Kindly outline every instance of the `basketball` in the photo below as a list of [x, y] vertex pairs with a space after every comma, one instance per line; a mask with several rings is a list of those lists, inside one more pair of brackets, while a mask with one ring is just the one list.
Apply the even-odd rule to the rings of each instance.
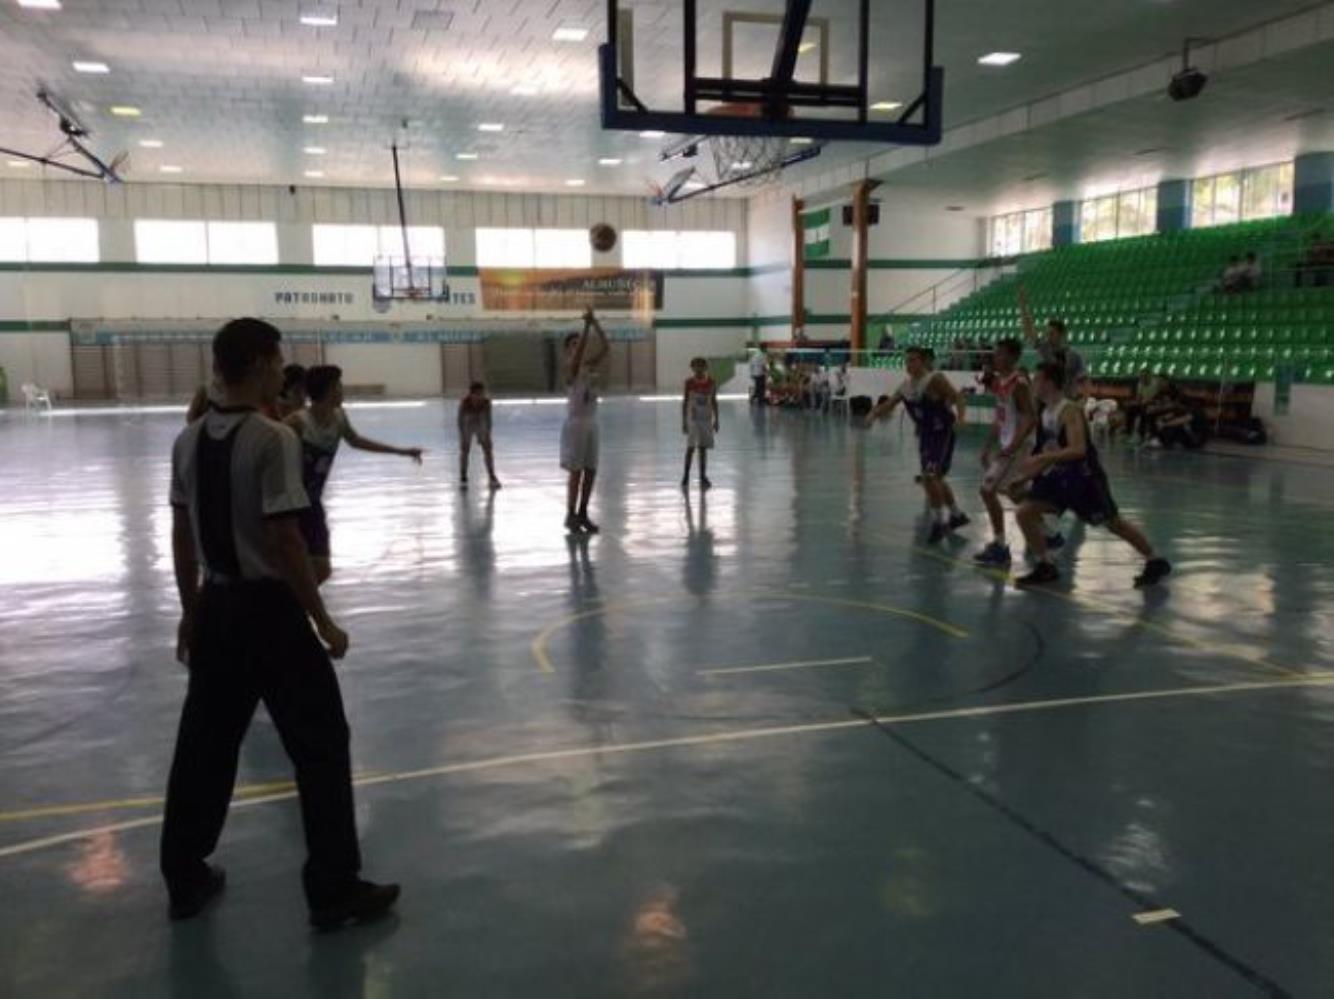
[[591, 245], [599, 252], [607, 253], [615, 247], [617, 240], [616, 230], [610, 225], [605, 223], [598, 223], [590, 228], [589, 235]]

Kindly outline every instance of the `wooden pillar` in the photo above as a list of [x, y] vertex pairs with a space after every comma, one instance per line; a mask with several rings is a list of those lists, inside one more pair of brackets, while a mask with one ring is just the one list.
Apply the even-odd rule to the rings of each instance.
[[791, 225], [792, 229], [792, 263], [791, 324], [794, 332], [798, 326], [804, 326], [805, 306], [804, 283], [804, 271], [805, 235], [802, 214], [804, 207], [804, 200], [794, 197], [792, 201]]
[[850, 332], [850, 348], [854, 352], [866, 349], [867, 296], [867, 271], [869, 256], [868, 218], [871, 191], [880, 185], [879, 181], [865, 179], [855, 184], [852, 203], [853, 225], [850, 302], [851, 325]]

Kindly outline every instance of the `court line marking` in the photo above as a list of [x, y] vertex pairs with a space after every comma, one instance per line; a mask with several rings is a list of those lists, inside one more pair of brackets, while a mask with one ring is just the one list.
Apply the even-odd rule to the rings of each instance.
[[856, 656], [852, 657], [767, 664], [754, 666], [713, 669], [696, 671], [698, 676], [718, 676], [815, 668], [829, 666], [838, 666], [875, 663], [872, 656]]
[[[1033, 587], [1019, 591], [1056, 599], [1115, 617], [1135, 627], [1159, 634], [1179, 644], [1201, 651], [1237, 660], [1284, 676], [1301, 677], [1311, 674], [1275, 663], [1261, 656], [1253, 656], [1232, 647], [1217, 645], [1179, 633], [1169, 626], [1137, 617], [1131, 612], [1083, 594], [1070, 593], [1045, 587]], [[1013, 587], [1015, 579], [1009, 572], [982, 566], [918, 545], [912, 545], [912, 551], [943, 563], [966, 568]]]
[[[1334, 686], [1334, 671], [1308, 674], [1301, 678], [1242, 682], [1030, 701], [894, 715], [868, 715], [858, 718], [734, 730], [626, 743], [575, 747], [502, 756], [396, 772], [381, 773], [354, 779], [354, 787], [370, 787], [523, 765], [634, 754], [648, 751], [745, 742], [771, 738], [868, 728], [868, 720], [880, 726], [906, 725], [937, 721], [991, 717], [1115, 703], [1219, 696], [1224, 694]], [[161, 824], [161, 814], [19, 842], [0, 848], [0, 860], [92, 837]], [[231, 803], [233, 811], [297, 798], [296, 790], [252, 797]]]
[[[967, 638], [971, 634], [967, 630], [937, 618], [890, 604], [787, 591], [736, 591], [720, 595], [722, 599], [775, 600], [791, 600], [826, 604], [880, 612], [922, 623], [956, 638]], [[558, 619], [541, 630], [530, 644], [530, 652], [540, 671], [549, 675], [556, 672], [547, 648], [552, 637], [558, 632], [580, 621], [625, 609], [675, 603], [691, 598], [677, 595], [633, 599], [608, 603]]]
[[1181, 918], [1181, 913], [1171, 908], [1166, 908], [1138, 913], [1132, 915], [1133, 921], [1142, 926], [1152, 925]]

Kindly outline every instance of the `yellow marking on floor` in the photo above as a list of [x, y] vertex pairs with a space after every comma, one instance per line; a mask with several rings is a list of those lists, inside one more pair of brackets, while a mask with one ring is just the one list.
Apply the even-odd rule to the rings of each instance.
[[[617, 744], [603, 744], [533, 752], [439, 765], [415, 770], [383, 773], [353, 779], [355, 787], [371, 787], [530, 764], [542, 764], [577, 759], [599, 758], [658, 750], [744, 742], [780, 737], [843, 731], [867, 727], [868, 718], [860, 718], [726, 731]], [[1119, 703], [1215, 696], [1226, 694], [1334, 686], [1334, 670], [1295, 678], [1207, 685], [966, 707], [911, 714], [875, 716], [872, 720], [878, 725], [887, 726], [990, 717]], [[162, 817], [157, 815], [19, 842], [0, 848], [0, 860], [96, 836], [161, 824]], [[233, 811], [297, 798], [296, 790], [250, 797], [233, 803]]]
[[[890, 604], [787, 591], [732, 591], [715, 599], [788, 600], [825, 604], [879, 612], [915, 621], [936, 629], [956, 638], [967, 638], [970, 634], [967, 630], [937, 618]], [[544, 627], [530, 643], [530, 651], [539, 670], [547, 675], [555, 672], [547, 647], [552, 637], [558, 632], [580, 621], [626, 609], [674, 603], [693, 598], [674, 596], [660, 596], [609, 603], [566, 616]]]
[[[1297, 677], [1310, 675], [1273, 662], [1261, 656], [1255, 656], [1232, 647], [1217, 645], [1179, 633], [1170, 626], [1143, 619], [1124, 609], [1082, 593], [1066, 592], [1046, 586], [1024, 588], [1023, 592], [1036, 594], [1098, 611], [1123, 620], [1134, 626], [1166, 637], [1180, 644], [1205, 652], [1234, 659], [1283, 675]], [[1014, 585], [1014, 577], [1006, 571], [978, 565], [920, 545], [914, 545], [912, 551], [947, 564], [964, 567], [984, 575], [996, 581]]]
[[1180, 918], [1181, 914], [1176, 910], [1169, 908], [1137, 913], [1132, 916], [1135, 922], [1141, 926], [1152, 925]]
[[857, 656], [842, 658], [775, 663], [750, 666], [700, 670], [698, 676], [719, 676], [816, 668], [829, 666], [862, 665], [875, 663], [871, 656]]

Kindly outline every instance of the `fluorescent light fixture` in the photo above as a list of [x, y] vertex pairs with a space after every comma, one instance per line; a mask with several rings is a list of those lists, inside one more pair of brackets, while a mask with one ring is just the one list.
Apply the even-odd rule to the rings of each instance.
[[588, 29], [576, 27], [559, 27], [553, 32], [552, 39], [556, 41], [569, 42], [582, 42], [588, 36]]
[[1021, 53], [999, 51], [989, 53], [978, 58], [977, 62], [981, 65], [1002, 67], [1007, 66], [1021, 59]]
[[141, 113], [140, 108], [133, 106], [111, 106], [109, 110], [111, 114], [118, 117], [133, 118], [140, 117]]
[[319, 146], [306, 146], [303, 150], [304, 153], [308, 155], [324, 155], [326, 152], [326, 148]]
[[478, 159], [478, 154], [474, 152], [462, 152], [456, 154], [455, 159], [463, 161], [472, 161]]
[[448, 183], [457, 182], [460, 178], [455, 175], [442, 175], [437, 179], [441, 182]]
[[300, 23], [308, 26], [323, 27], [336, 26], [338, 22], [336, 11], [321, 12], [311, 11], [300, 15]]
[[891, 111], [899, 109], [903, 106], [902, 102], [896, 101], [879, 101], [870, 105], [870, 110], [875, 111]]
[[515, 87], [511, 92], [513, 96], [536, 96], [539, 92], [538, 88], [534, 85], [524, 84]]
[[171, 165], [162, 165], [158, 168], [160, 172], [166, 174], [178, 174], [184, 171], [180, 165]]
[[686, 189], [691, 189], [695, 190], [704, 188], [706, 185], [703, 181], [696, 179], [691, 179], [682, 186]]
[[818, 43], [814, 41], [806, 41], [798, 45], [798, 54], [804, 54], [814, 50], [818, 47]]
[[731, 164], [731, 169], [741, 171], [751, 169], [753, 164], [749, 161], [736, 161]]
[[503, 123], [485, 122], [487, 123], [480, 123], [477, 127], [479, 131], [486, 132], [501, 132], [505, 129]]
[[303, 116], [303, 122], [307, 124], [326, 124], [330, 121], [327, 115], [319, 114], [307, 114]]
[[160, 149], [164, 145], [162, 140], [154, 139], [143, 139], [138, 142], [138, 145], [143, 148], [150, 149]]
[[323, 178], [325, 174], [323, 170], [307, 170], [303, 172], [306, 178], [315, 179]]
[[665, 132], [658, 130], [646, 130], [639, 133], [639, 137], [646, 139], [660, 139], [665, 136]]
[[18, 0], [18, 5], [25, 8], [34, 9], [56, 10], [61, 9], [61, 5], [60, 0]]
[[302, 82], [311, 85], [329, 85], [333, 84], [334, 80], [333, 76], [313, 74], [307, 74], [302, 76]]
[[97, 61], [81, 61], [77, 60], [72, 62], [73, 69], [77, 72], [87, 74], [105, 74], [109, 73], [109, 68], [106, 63]]
[[565, 181], [565, 185], [571, 187], [581, 187], [585, 185], [586, 181], [584, 179], [572, 178]]
[[599, 166], [608, 167], [614, 167], [622, 164], [622, 160], [619, 158], [601, 158], [597, 161]]
[[790, 144], [797, 145], [811, 145], [814, 140], [808, 137], [794, 137], [790, 139]]
[[31, 162], [24, 160], [11, 159], [7, 161], [7, 165], [12, 168], [19, 169], [30, 168]]

